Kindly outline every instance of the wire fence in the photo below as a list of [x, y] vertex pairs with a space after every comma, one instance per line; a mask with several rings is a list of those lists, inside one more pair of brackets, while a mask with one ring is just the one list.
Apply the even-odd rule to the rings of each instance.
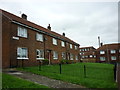
[[114, 69], [115, 71], [114, 67], [105, 67], [97, 66], [85, 65], [75, 64], [77, 65], [73, 64], [60, 64], [58, 65], [50, 65], [42, 66], [40, 67], [42, 71], [49, 73], [60, 74], [66, 76], [70, 78], [84, 78], [97, 79], [101, 79], [110, 81], [114, 81], [115, 77], [116, 76], [114, 72], [115, 72]]

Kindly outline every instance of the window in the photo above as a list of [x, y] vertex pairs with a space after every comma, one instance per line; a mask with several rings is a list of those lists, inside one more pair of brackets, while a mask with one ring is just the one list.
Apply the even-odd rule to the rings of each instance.
[[100, 61], [105, 61], [105, 57], [100, 57]]
[[89, 57], [92, 58], [94, 56], [90, 55]]
[[70, 48], [72, 49], [72, 44], [70, 44]]
[[35, 59], [44, 59], [44, 51], [39, 49], [38, 49], [37, 48], [36, 53], [37, 58]]
[[85, 58], [85, 56], [82, 56], [82, 58]]
[[27, 29], [23, 27], [20, 27], [19, 25], [18, 30], [18, 36], [27, 38]]
[[111, 56], [111, 60], [116, 60], [116, 56]]
[[53, 44], [56, 45], [57, 45], [57, 41], [54, 37], [53, 39]]
[[75, 58], [76, 58], [77, 61], [78, 59], [78, 55], [77, 54]]
[[61, 41], [61, 46], [64, 47], [65, 47], [65, 42], [63, 41]]
[[65, 52], [62, 52], [62, 59], [66, 59], [66, 55]]
[[55, 51], [53, 51], [53, 59], [58, 59], [58, 53]]
[[112, 54], [116, 53], [116, 50], [110, 50], [111, 55]]
[[73, 54], [70, 53], [70, 60], [73, 60]]
[[105, 51], [100, 51], [100, 54], [105, 54]]
[[43, 43], [43, 35], [38, 33], [36, 33], [36, 40], [38, 41], [42, 41]]
[[17, 49], [17, 59], [28, 59], [28, 49], [27, 48], [19, 47]]
[[75, 44], [75, 50], [77, 50], [77, 46]]
[[96, 58], [95, 54], [94, 57], [95, 58]]

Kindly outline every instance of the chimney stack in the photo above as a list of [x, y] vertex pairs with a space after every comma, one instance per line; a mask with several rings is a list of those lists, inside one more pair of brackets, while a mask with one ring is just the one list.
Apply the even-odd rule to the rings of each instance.
[[63, 36], [65, 36], [65, 33], [63, 33]]
[[27, 20], [27, 15], [23, 13], [21, 16], [23, 19]]
[[51, 30], [51, 28], [50, 23], [47, 28], [47, 29]]
[[101, 46], [103, 46], [103, 43], [101, 41]]
[[98, 39], [99, 47], [101, 46], [100, 43], [100, 37], [98, 35]]

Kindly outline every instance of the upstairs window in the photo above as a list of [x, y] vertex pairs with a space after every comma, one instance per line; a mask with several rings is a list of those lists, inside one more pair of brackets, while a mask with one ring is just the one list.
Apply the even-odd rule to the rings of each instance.
[[70, 44], [70, 49], [72, 49], [72, 44]]
[[61, 46], [64, 47], [65, 47], [65, 42], [63, 41], [61, 41]]
[[35, 59], [44, 59], [44, 50], [37, 49], [36, 52], [36, 56], [37, 58]]
[[74, 54], [70, 53], [70, 60], [73, 60], [73, 55]]
[[23, 47], [18, 47], [17, 50], [17, 59], [28, 59], [28, 49]]
[[18, 26], [18, 36], [27, 38], [27, 29], [23, 27]]
[[100, 54], [105, 54], [105, 51], [100, 51]]
[[77, 46], [75, 44], [75, 50], [77, 50]]
[[58, 59], [58, 53], [55, 51], [53, 51], [53, 59]]
[[57, 39], [53, 38], [52, 41], [53, 39], [53, 44], [56, 45], [57, 45]]
[[62, 52], [62, 59], [66, 59], [66, 55], [65, 52]]
[[110, 50], [111, 55], [112, 54], [116, 53], [116, 50]]
[[43, 42], [43, 35], [39, 33], [36, 33], [36, 40], [39, 41]]

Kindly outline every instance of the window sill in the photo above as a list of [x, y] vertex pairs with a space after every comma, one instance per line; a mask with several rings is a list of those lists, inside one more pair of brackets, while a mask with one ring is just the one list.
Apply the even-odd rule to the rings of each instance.
[[54, 58], [52, 59], [57, 60], [59, 58]]
[[30, 58], [16, 58], [19, 59], [26, 59], [26, 60]]
[[35, 58], [38, 60], [44, 60], [44, 58]]

